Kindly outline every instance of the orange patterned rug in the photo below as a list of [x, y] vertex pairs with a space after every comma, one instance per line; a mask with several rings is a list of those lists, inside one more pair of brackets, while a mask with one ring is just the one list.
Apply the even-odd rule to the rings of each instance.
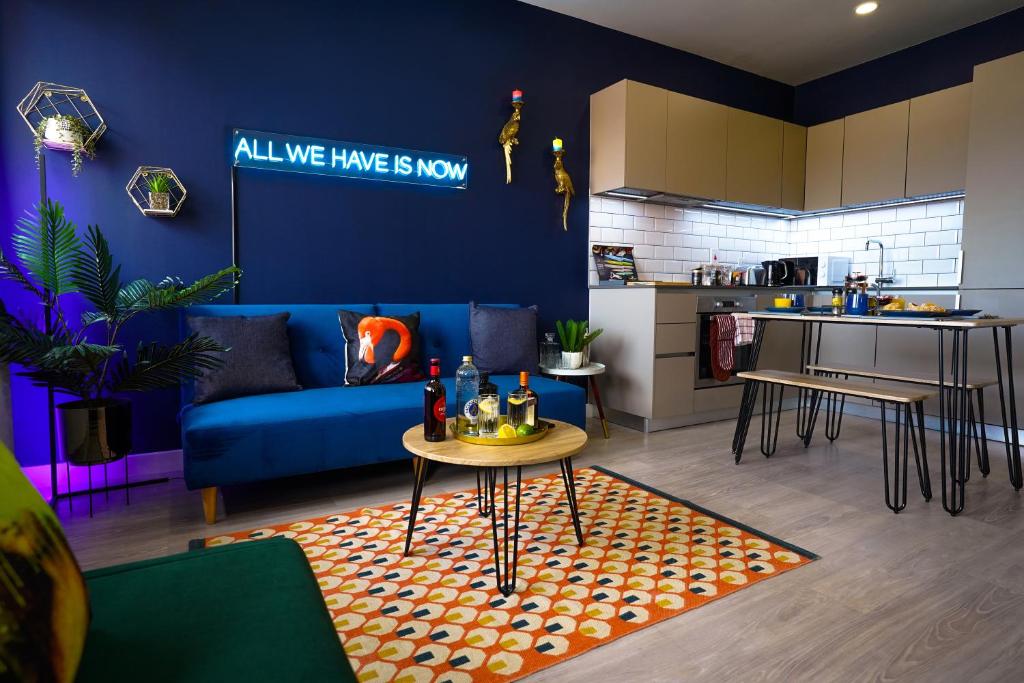
[[575, 475], [585, 546], [578, 547], [560, 474], [523, 480], [518, 579], [515, 594], [504, 598], [495, 587], [490, 519], [477, 515], [475, 489], [422, 499], [411, 557], [402, 557], [409, 502], [204, 539], [207, 547], [283, 535], [296, 540], [306, 552], [351, 663], [360, 681], [452, 682], [515, 680], [655, 623], [680, 614], [816, 559], [816, 555], [600, 467], [576, 470]]

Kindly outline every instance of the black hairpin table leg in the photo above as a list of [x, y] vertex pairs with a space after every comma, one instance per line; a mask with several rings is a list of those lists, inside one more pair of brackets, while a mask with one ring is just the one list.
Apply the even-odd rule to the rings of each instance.
[[566, 457], [560, 461], [561, 472], [566, 491], [567, 500], [575, 532], [579, 545], [583, 546], [583, 535], [579, 513], [578, 503], [576, 495], [571, 457]]
[[408, 555], [410, 551], [411, 543], [422, 492], [423, 484], [426, 478], [427, 461], [424, 457], [414, 456], [412, 461], [414, 477], [414, 484], [405, 545], [404, 554]]
[[509, 488], [508, 475], [509, 467], [502, 467], [503, 479], [503, 505], [501, 513], [502, 519], [503, 543], [499, 549], [499, 535], [496, 490], [497, 468], [493, 468], [489, 478], [491, 504], [495, 506], [491, 516], [496, 585], [503, 596], [509, 596], [515, 591], [518, 556], [518, 545], [520, 514], [521, 482], [521, 467], [516, 465], [515, 504], [511, 531], [510, 526]]

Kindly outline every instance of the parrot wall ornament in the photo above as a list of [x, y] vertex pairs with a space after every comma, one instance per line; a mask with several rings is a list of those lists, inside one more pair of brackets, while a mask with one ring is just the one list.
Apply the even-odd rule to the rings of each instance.
[[562, 214], [563, 224], [563, 230], [567, 231], [567, 216], [571, 200], [575, 193], [571, 178], [565, 169], [562, 160], [564, 152], [561, 138], [554, 138], [552, 145], [552, 152], [555, 158], [553, 166], [556, 185], [555, 190], [556, 194], [562, 194], [564, 198]]
[[511, 159], [512, 145], [519, 145], [518, 136], [521, 118], [521, 109], [523, 105], [523, 94], [521, 90], [514, 90], [512, 94], [512, 103], [513, 111], [511, 117], [504, 125], [499, 135], [499, 142], [503, 148], [506, 168], [506, 184], [510, 184], [512, 180]]

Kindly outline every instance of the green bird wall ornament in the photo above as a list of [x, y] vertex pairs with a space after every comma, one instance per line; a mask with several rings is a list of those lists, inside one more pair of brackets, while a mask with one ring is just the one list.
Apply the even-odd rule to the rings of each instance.
[[567, 216], [571, 200], [575, 192], [571, 178], [565, 169], [562, 161], [564, 151], [561, 138], [554, 138], [552, 146], [552, 152], [555, 158], [553, 166], [556, 185], [555, 190], [556, 194], [560, 194], [564, 197], [562, 214], [563, 224], [563, 230], [567, 232]]
[[521, 118], [521, 109], [523, 105], [523, 94], [521, 90], [514, 90], [512, 94], [512, 103], [513, 111], [510, 118], [504, 125], [499, 135], [499, 144], [503, 146], [506, 170], [506, 184], [512, 183], [512, 173], [511, 156], [512, 146], [520, 144], [517, 137], [519, 131]]

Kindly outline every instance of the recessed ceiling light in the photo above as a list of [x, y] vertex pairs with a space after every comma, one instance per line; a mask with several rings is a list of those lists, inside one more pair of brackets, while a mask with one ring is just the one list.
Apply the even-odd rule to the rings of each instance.
[[867, 2], [863, 2], [859, 4], [855, 7], [855, 13], [858, 15], [867, 15], [875, 11], [878, 7], [878, 3], [874, 1], [869, 1]]

